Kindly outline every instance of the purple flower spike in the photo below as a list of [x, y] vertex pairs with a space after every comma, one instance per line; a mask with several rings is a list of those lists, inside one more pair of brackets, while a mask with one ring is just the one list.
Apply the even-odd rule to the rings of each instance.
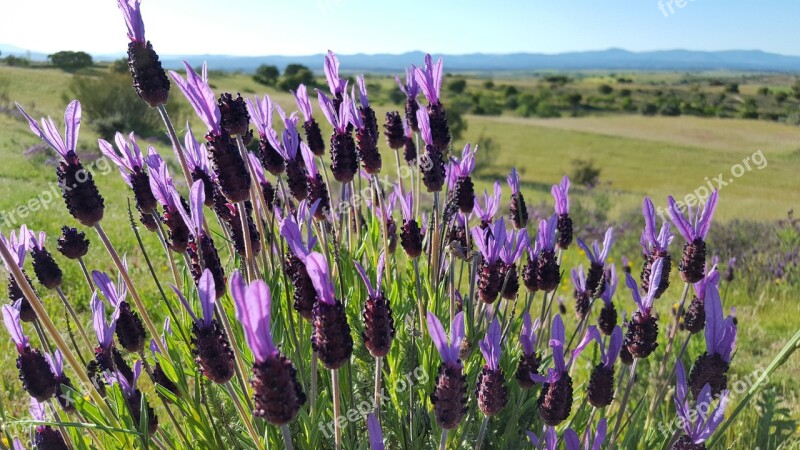
[[530, 245], [530, 240], [526, 229], [511, 231], [507, 232], [505, 245], [502, 246], [499, 256], [504, 263], [509, 266], [517, 262], [521, 257], [524, 252]]
[[311, 229], [309, 225], [307, 237], [308, 244], [304, 243], [300, 226], [293, 216], [289, 215], [281, 220], [280, 231], [281, 236], [286, 240], [290, 250], [299, 260], [304, 261], [311, 253], [313, 248], [317, 242], [316, 237], [313, 237]]
[[611, 304], [614, 295], [618, 284], [618, 276], [614, 264], [612, 264], [610, 270], [610, 279], [606, 281], [605, 288], [602, 293], [601, 298], [606, 304]]
[[182, 208], [181, 202], [176, 202], [173, 193], [175, 189], [172, 178], [165, 163], [151, 146], [151, 150], [146, 161], [147, 165], [151, 169], [149, 173], [150, 177], [150, 187], [153, 194], [160, 204], [168, 211], [174, 212]]
[[131, 41], [143, 43], [146, 42], [144, 24], [141, 16], [140, 7], [141, 0], [117, 0], [118, 6], [122, 12], [126, 24], [128, 37]]
[[[202, 274], [197, 283], [198, 295], [201, 306], [201, 317], [198, 317], [194, 312], [188, 301], [176, 286], [170, 285], [189, 314], [193, 322], [201, 329], [206, 329], [212, 326], [212, 322], [214, 318], [214, 311], [216, 300], [216, 288], [213, 276], [209, 269], [205, 269]], [[233, 292], [233, 285], [231, 288]]]
[[[198, 180], [193, 183], [190, 192], [190, 213], [186, 211], [183, 207], [177, 208], [186, 225], [187, 225], [197, 240], [205, 233], [203, 229], [204, 214], [203, 207], [205, 200], [205, 192], [203, 180]], [[180, 196], [175, 189], [172, 191], [173, 201], [177, 204], [181, 204]]]
[[669, 245], [672, 241], [674, 236], [670, 231], [670, 224], [665, 220], [660, 231], [656, 235], [656, 215], [654, 205], [649, 197], [644, 198], [642, 210], [645, 221], [645, 228], [642, 234], [641, 241], [645, 251], [648, 255], [654, 249], [662, 252], [666, 252]]
[[546, 220], [541, 220], [537, 231], [536, 240], [536, 247], [539, 252], [553, 250], [555, 244], [558, 219], [558, 215], [554, 215]]
[[399, 77], [395, 76], [394, 78], [400, 89], [409, 99], [416, 99], [419, 94], [420, 88], [415, 76], [415, 70], [412, 66], [412, 68], [406, 70], [406, 84], [403, 84]]
[[400, 190], [400, 186], [398, 183], [395, 187], [395, 193], [396, 197], [399, 201], [400, 206], [404, 221], [408, 221], [414, 219], [413, 197], [413, 193], [409, 192], [404, 196]]
[[263, 280], [255, 280], [249, 286], [245, 286], [245, 282], [240, 272], [236, 270], [231, 278], [231, 292], [236, 308], [236, 317], [243, 326], [246, 340], [257, 362], [262, 362], [279, 354], [272, 338], [270, 325], [271, 319], [271, 293], [269, 288]]
[[720, 273], [715, 265], [711, 270], [703, 279], [696, 283], [692, 285], [699, 300], [704, 300], [706, 295], [707, 289], [707, 285], [712, 284], [717, 288], [720, 280]]
[[137, 172], [140, 169], [144, 168], [144, 159], [140, 149], [135, 140], [135, 136], [133, 132], [130, 133], [127, 142], [121, 133], [117, 132], [115, 136], [115, 140], [119, 154], [110, 143], [102, 139], [97, 140], [102, 153], [117, 165], [123, 177], [129, 185], [131, 184], [127, 175]]
[[277, 133], [272, 127], [273, 113], [274, 107], [271, 99], [266, 93], [260, 101], [257, 95], [254, 102], [250, 98], [245, 99], [246, 108], [251, 118], [251, 121], [255, 126], [261, 137], [269, 140], [271, 144], [278, 139]]
[[305, 121], [307, 122], [312, 119], [312, 109], [310, 101], [308, 95], [306, 86], [303, 84], [298, 85], [297, 92], [291, 91], [296, 101], [297, 106], [303, 115]]
[[63, 356], [60, 350], [56, 349], [53, 354], [45, 354], [45, 358], [46, 358], [54, 375], [58, 378], [64, 376], [63, 363]]
[[113, 338], [116, 326], [117, 319], [119, 315], [119, 308], [115, 308], [115, 309], [110, 322], [106, 322], [105, 315], [105, 305], [98, 297], [97, 291], [95, 291], [90, 304], [93, 315], [93, 327], [98, 340], [99, 346], [104, 349], [109, 349], [113, 343]]
[[584, 339], [584, 341], [589, 340], [596, 340], [600, 348], [601, 357], [601, 361], [606, 369], [612, 369], [618, 357], [622, 347], [623, 341], [622, 329], [618, 326], [616, 326], [611, 334], [607, 349], [604, 343], [601, 335], [596, 326], [590, 326]]
[[308, 274], [311, 279], [317, 294], [319, 300], [327, 304], [332, 306], [336, 304], [334, 286], [330, 279], [330, 272], [325, 258], [321, 253], [313, 252], [306, 257], [305, 262]]
[[520, 190], [520, 178], [516, 168], [512, 168], [511, 172], [507, 177], [507, 182], [513, 194], [519, 194]]
[[725, 362], [730, 363], [731, 357], [735, 348], [737, 333], [737, 327], [734, 321], [734, 317], [729, 315], [727, 318], [723, 319], [723, 310], [720, 296], [718, 288], [715, 283], [706, 283], [704, 305], [706, 317], [705, 335], [707, 350], [709, 354], [718, 354]]
[[210, 87], [205, 79], [197, 74], [187, 61], [183, 61], [186, 71], [186, 77], [185, 81], [176, 71], [170, 71], [170, 75], [181, 90], [201, 120], [207, 125], [210, 134], [217, 135], [221, 135], [221, 114], [214, 94]]
[[526, 432], [529, 439], [535, 448], [542, 448], [545, 450], [557, 450], [558, 438], [554, 427], [548, 427], [543, 437], [545, 442], [541, 442], [540, 440], [533, 432], [529, 431]]
[[416, 114], [421, 136], [425, 144], [429, 146], [433, 146], [433, 139], [430, 125], [430, 121], [428, 115], [426, 111], [422, 109], [419, 109]]
[[[686, 241], [690, 243], [698, 239], [704, 240], [708, 233], [718, 200], [718, 191], [715, 190], [707, 200], [699, 217], [694, 217], [694, 224], [690, 223], [677, 206], [675, 199], [671, 196], [668, 197], [668, 212], [673, 223]], [[691, 218], [692, 214], [690, 207], [686, 215]]]
[[95, 270], [92, 273], [92, 279], [102, 295], [111, 306], [116, 308], [121, 302], [125, 300], [127, 293], [127, 286], [121, 282], [118, 288], [106, 273]]
[[345, 95], [343, 100], [337, 111], [332, 101], [321, 91], [317, 88], [318, 99], [321, 110], [328, 121], [333, 127], [336, 132], [342, 134], [346, 132], [348, 124], [352, 121], [350, 117], [352, 110], [349, 97]]
[[591, 250], [579, 237], [577, 240], [578, 244], [585, 252], [591, 263], [602, 266], [604, 265], [613, 244], [613, 227], [609, 227], [604, 237], [602, 251], [597, 240], [593, 241]]
[[369, 108], [369, 102], [366, 83], [365, 84], [364, 75], [359, 75], [356, 79], [359, 91], [359, 98], [362, 108]]
[[583, 266], [579, 264], [579, 267], [571, 269], [571, 276], [576, 292], [586, 292], [586, 281]]
[[484, 207], [481, 206], [476, 195], [476, 199], [474, 209], [475, 213], [480, 220], [486, 223], [490, 223], [497, 212], [500, 205], [502, 193], [502, 189], [499, 180], [494, 183], [493, 195], [489, 195], [488, 191], [484, 190]]
[[453, 189], [458, 178], [470, 177], [475, 168], [475, 154], [477, 150], [477, 146], [472, 147], [468, 142], [463, 150], [461, 159], [451, 157], [450, 162], [447, 168], [447, 176], [448, 184], [451, 190]]
[[553, 185], [551, 189], [551, 193], [555, 201], [555, 208], [556, 214], [560, 215], [569, 214], [569, 196], [568, 196], [570, 185], [569, 177], [564, 176], [560, 184]]
[[27, 114], [19, 103], [14, 103], [26, 119], [32, 132], [42, 139], [62, 157], [67, 159], [70, 152], [76, 152], [77, 147], [77, 143], [81, 120], [81, 106], [79, 100], [73, 100], [68, 105], [65, 111], [64, 117], [65, 129], [65, 136], [63, 139], [53, 119], [49, 117], [45, 118], [41, 118], [41, 126], [29, 115]]
[[[14, 263], [21, 269], [24, 267], [25, 258], [27, 254], [30, 233], [25, 223], [20, 227], [19, 234], [15, 231], [10, 232], [8, 239], [0, 232], [0, 241], [9, 249]], [[6, 269], [9, 269], [10, 262], [3, 259]]]
[[[553, 360], [554, 368], [548, 369], [547, 376], [531, 373], [530, 378], [537, 383], [555, 383], [559, 381], [564, 373], [566, 373], [569, 367], [564, 359], [564, 352], [563, 348], [565, 340], [565, 329], [560, 314], [555, 314], [551, 328], [551, 337], [549, 344], [553, 353]], [[576, 352], [573, 351], [573, 358]]]
[[492, 370], [497, 370], [499, 366], [499, 362], [501, 354], [501, 328], [496, 316], [495, 318], [489, 327], [483, 340], [478, 343], [487, 367]]
[[339, 61], [335, 54], [329, 49], [325, 58], [324, 71], [331, 93], [335, 96], [342, 94], [343, 95], [346, 91], [348, 81], [345, 79], [339, 78]]
[[381, 427], [379, 421], [373, 413], [369, 413], [367, 420], [367, 425], [369, 436], [370, 450], [384, 450], [385, 448], [383, 440], [383, 435]]
[[568, 450], [599, 450], [607, 437], [607, 419], [603, 418], [598, 421], [598, 425], [594, 436], [591, 435], [591, 428], [587, 426], [584, 437], [583, 444], [582, 443], [576, 432], [569, 428], [564, 432], [564, 437], [566, 448]]
[[310, 178], [315, 178], [319, 174], [319, 170], [317, 166], [316, 161], [313, 153], [306, 143], [301, 141], [300, 146], [302, 156]]
[[450, 336], [449, 343], [443, 327], [437, 316], [428, 310], [427, 316], [428, 332], [444, 363], [448, 365], [455, 365], [460, 366], [459, 355], [460, 347], [465, 335], [463, 312], [457, 313], [453, 319], [450, 330]]
[[17, 302], [17, 305], [3, 305], [2, 310], [4, 324], [17, 348], [18, 352], [21, 353], [25, 349], [29, 347], [29, 339], [24, 333], [21, 325], [20, 316], [20, 312], [17, 306], [19, 302]]
[[257, 155], [253, 153], [248, 153], [248, 157], [255, 176], [257, 182], [262, 185], [266, 184], [268, 182], [263, 166], [260, 161]]
[[692, 410], [687, 398], [687, 387], [685, 370], [680, 360], [676, 364], [676, 388], [674, 400], [677, 412], [685, 434], [693, 444], [702, 444], [714, 433], [724, 419], [724, 414], [730, 390], [723, 390], [719, 398], [719, 402], [716, 408], [709, 416], [708, 412], [713, 401], [710, 384], [705, 385], [696, 399], [696, 407]]
[[501, 217], [491, 228], [487, 227], [484, 231], [480, 226], [476, 226], [470, 229], [475, 243], [485, 260], [487, 264], [492, 264], [499, 259], [501, 251], [506, 244], [506, 230], [504, 221]]
[[653, 263], [649, 283], [649, 290], [642, 299], [639, 292], [639, 288], [635, 280], [630, 274], [626, 274], [626, 285], [631, 291], [633, 298], [637, 305], [640, 312], [645, 315], [649, 315], [652, 309], [653, 303], [655, 299], [655, 294], [661, 279], [663, 262], [663, 258], [659, 258]]
[[353, 261], [355, 266], [367, 289], [370, 298], [376, 299], [381, 298], [382, 280], [386, 258], [386, 253], [381, 253], [376, 271], [377, 278], [375, 287], [373, 288], [369, 278], [364, 269], [357, 261]]
[[440, 100], [439, 98], [442, 80], [443, 62], [440, 58], [434, 65], [430, 54], [425, 55], [425, 65], [424, 69], [414, 67], [414, 76], [416, 80], [430, 104], [438, 104]]
[[535, 353], [536, 343], [536, 332], [540, 326], [540, 322], [538, 318], [532, 323], [530, 313], [526, 311], [523, 317], [523, 324], [520, 336], [520, 342], [523, 349], [523, 353], [527, 356], [533, 355]]

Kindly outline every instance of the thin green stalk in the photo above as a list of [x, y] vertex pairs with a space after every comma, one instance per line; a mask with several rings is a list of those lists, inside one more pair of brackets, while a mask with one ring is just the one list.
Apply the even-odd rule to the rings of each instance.
[[621, 425], [633, 385], [635, 381], [635, 372], [640, 358], [635, 358], [630, 367], [628, 384], [621, 402], [619, 412], [618, 410], [614, 430], [608, 448], [612, 449], [616, 448], [615, 445], [618, 439]]
[[333, 413], [335, 433], [335, 446], [337, 450], [341, 449], [341, 427], [338, 419], [340, 414], [340, 391], [338, 369], [331, 370], [333, 393]]
[[59, 286], [56, 290], [65, 307], [69, 315], [75, 322], [79, 332], [84, 342], [89, 348], [93, 347], [92, 341], [89, 338], [76, 313], [72, 307], [70, 303], [66, 297], [62, 289]]
[[245, 427], [259, 450], [264, 450], [264, 447], [257, 432], [253, 424], [252, 417], [244, 407], [230, 381], [224, 384], [224, 385], [232, 400], [244, 423]]
[[288, 424], [285, 424], [280, 427], [282, 432], [283, 437], [285, 446], [285, 450], [293, 450], [293, 446], [291, 437], [291, 433]]
[[481, 425], [477, 440], [476, 446], [476, 450], [480, 450], [482, 446], [482, 443], [484, 439], [487, 428], [488, 422], [488, 416], [484, 416]]
[[192, 182], [191, 173], [189, 169], [177, 135], [164, 105], [158, 105], [157, 108], [162, 119], [167, 129], [170, 140], [175, 154], [180, 164], [187, 186], [191, 186]]
[[439, 447], [439, 450], [446, 450], [447, 441], [448, 437], [449, 430], [445, 429], [443, 429]]
[[89, 291], [92, 292], [95, 290], [95, 287], [92, 280], [86, 265], [83, 259], [83, 257], [78, 257], [77, 259], [80, 267], [81, 267], [84, 276], [86, 281], [89, 288]]
[[375, 414], [376, 418], [380, 421], [381, 399], [382, 399], [381, 392], [381, 375], [382, 357], [375, 357], [375, 373], [374, 392]]

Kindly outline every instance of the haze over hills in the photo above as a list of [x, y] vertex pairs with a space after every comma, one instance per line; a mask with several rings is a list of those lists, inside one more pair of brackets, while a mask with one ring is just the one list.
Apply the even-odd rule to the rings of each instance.
[[[673, 50], [634, 52], [620, 49], [549, 54], [536, 53], [437, 55], [445, 58], [448, 72], [475, 72], [563, 70], [633, 70], [656, 71], [708, 71], [719, 70], [785, 72], [800, 72], [800, 56], [788, 56], [756, 50], [707, 51]], [[196, 64], [205, 59], [211, 69], [253, 71], [261, 64], [277, 65], [282, 70], [287, 64], [296, 63], [303, 64], [315, 70], [321, 70], [323, 54], [292, 56], [165, 55], [160, 56], [166, 68], [180, 68], [184, 59]], [[424, 52], [415, 51], [398, 54], [364, 54], [338, 55], [344, 72], [382, 72], [395, 73], [412, 64], [421, 64]], [[27, 57], [35, 61], [44, 61], [48, 56], [43, 53], [33, 52], [10, 45], [0, 44], [1, 54]], [[96, 61], [109, 61], [126, 56], [121, 53], [93, 55]]]

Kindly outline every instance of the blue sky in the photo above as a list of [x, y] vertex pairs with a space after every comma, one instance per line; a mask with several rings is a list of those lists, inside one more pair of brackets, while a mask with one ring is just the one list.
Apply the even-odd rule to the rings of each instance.
[[[527, 52], [555, 53], [616, 47], [636, 51], [680, 48], [698, 50], [756, 49], [791, 55], [800, 55], [800, 1], [794, 0], [506, 0], [404, 0], [398, 1], [360, 0], [143, 0], [142, 9], [148, 37], [160, 54], [304, 55], [320, 53], [329, 48], [339, 53], [396, 53], [413, 50], [452, 54], [478, 52], [492, 53]], [[36, 51], [82, 50], [97, 54], [123, 52], [127, 42], [122, 19], [113, 0], [53, 0], [15, 1], [3, 0], [0, 5], [0, 17], [4, 18], [0, 33], [0, 42]]]

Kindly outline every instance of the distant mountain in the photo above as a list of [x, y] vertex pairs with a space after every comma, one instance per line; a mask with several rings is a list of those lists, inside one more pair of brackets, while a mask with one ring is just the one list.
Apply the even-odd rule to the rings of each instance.
[[[480, 53], [457, 55], [435, 55], [445, 57], [448, 72], [477, 72], [570, 70], [634, 70], [657, 71], [696, 71], [719, 70], [783, 72], [800, 72], [800, 56], [787, 56], [755, 50], [707, 51], [674, 50], [633, 52], [621, 49], [550, 54], [523, 53], [495, 54]], [[205, 60], [212, 69], [252, 72], [261, 64], [271, 64], [283, 69], [287, 64], [296, 63], [321, 71], [323, 54], [306, 56], [238, 56], [216, 55], [161, 55], [162, 63], [169, 68], [180, 68], [184, 59], [195, 65]], [[416, 51], [399, 54], [366, 54], [338, 55], [345, 72], [373, 72], [398, 73], [411, 64], [421, 64], [424, 56], [423, 52]], [[31, 52], [12, 46], [0, 44], [0, 50], [5, 55], [29, 56], [33, 60], [46, 60], [46, 54]], [[107, 61], [123, 57], [123, 53], [115, 54], [93, 55], [98, 61]]]

